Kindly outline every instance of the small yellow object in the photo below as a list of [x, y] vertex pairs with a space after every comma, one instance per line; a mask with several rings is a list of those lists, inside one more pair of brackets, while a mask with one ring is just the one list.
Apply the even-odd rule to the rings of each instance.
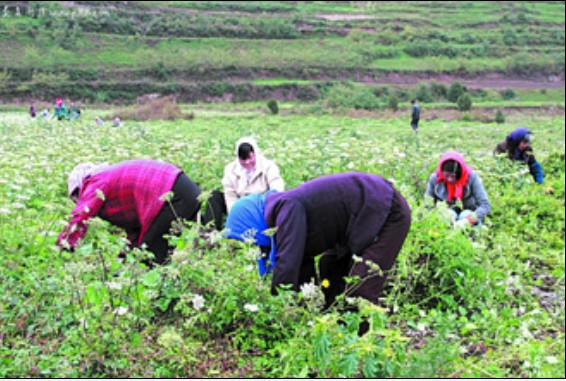
[[545, 188], [545, 193], [550, 194], [554, 194], [554, 190], [553, 187], [549, 186]]
[[323, 281], [322, 279], [321, 286], [324, 288], [328, 288], [330, 287], [330, 283], [328, 279], [324, 279]]

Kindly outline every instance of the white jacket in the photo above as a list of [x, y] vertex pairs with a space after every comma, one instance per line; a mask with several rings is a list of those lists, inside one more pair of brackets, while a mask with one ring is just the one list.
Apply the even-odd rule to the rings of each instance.
[[[257, 144], [253, 138], [241, 138], [236, 145], [236, 159], [228, 164], [225, 168], [222, 182], [224, 190], [224, 195], [228, 213], [233, 204], [240, 198], [253, 193], [263, 193], [269, 190], [285, 191], [285, 186], [284, 181], [281, 176], [278, 166], [271, 160], [264, 157], [259, 151]], [[243, 143], [249, 143], [253, 147], [256, 158], [256, 165], [255, 170], [248, 182], [246, 175], [246, 171], [241, 165], [237, 153], [239, 146]]]

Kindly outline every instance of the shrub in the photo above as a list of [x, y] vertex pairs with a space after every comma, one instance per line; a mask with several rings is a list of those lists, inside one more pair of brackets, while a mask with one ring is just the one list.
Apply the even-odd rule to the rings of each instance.
[[430, 84], [430, 91], [433, 97], [438, 98], [446, 98], [448, 94], [448, 90], [446, 86], [442, 84], [434, 82]]
[[468, 111], [471, 109], [472, 105], [472, 98], [470, 94], [468, 93], [464, 93], [458, 98], [457, 102], [458, 108], [461, 111]]
[[387, 105], [388, 108], [395, 111], [398, 110], [399, 99], [394, 95], [390, 95], [388, 98]]
[[501, 94], [502, 98], [506, 100], [512, 99], [516, 97], [516, 92], [512, 89], [505, 89]]
[[278, 114], [279, 110], [279, 108], [277, 100], [273, 99], [272, 99], [267, 102], [267, 106], [272, 114], [274, 115]]
[[460, 84], [460, 83], [456, 82], [450, 86], [448, 93], [448, 100], [455, 103], [458, 99], [465, 91], [464, 87]]
[[379, 107], [378, 101], [371, 89], [363, 86], [337, 85], [330, 90], [327, 98], [329, 106], [333, 108], [341, 108], [339, 107], [357, 109], [374, 110]]
[[415, 98], [418, 99], [423, 102], [428, 103], [432, 102], [433, 100], [430, 89], [429, 88], [426, 84], [421, 84], [416, 94], [415, 93]]
[[505, 122], [505, 117], [501, 109], [497, 109], [495, 120], [496, 123], [501, 124]]

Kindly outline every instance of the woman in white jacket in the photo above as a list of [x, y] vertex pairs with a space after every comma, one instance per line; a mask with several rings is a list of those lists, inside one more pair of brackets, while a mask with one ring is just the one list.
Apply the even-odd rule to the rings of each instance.
[[[240, 198], [253, 193], [264, 193], [269, 190], [284, 191], [285, 187], [284, 181], [280, 174], [278, 166], [271, 160], [262, 155], [254, 138], [250, 137], [243, 137], [236, 142], [235, 150], [236, 158], [225, 167], [222, 181], [223, 189], [223, 194], [218, 191], [214, 191], [208, 203], [213, 204], [209, 210], [215, 210], [217, 215], [204, 218], [208, 221], [212, 219], [215, 221], [215, 226], [218, 230], [222, 230], [222, 223], [224, 215], [228, 213], [235, 202]], [[218, 210], [222, 210], [222, 215], [218, 215]]]

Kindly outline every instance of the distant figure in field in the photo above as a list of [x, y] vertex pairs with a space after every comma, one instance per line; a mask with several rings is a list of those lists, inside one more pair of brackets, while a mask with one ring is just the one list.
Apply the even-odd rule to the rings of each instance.
[[411, 103], [412, 103], [411, 122], [411, 126], [413, 130], [413, 131], [418, 132], [418, 126], [420, 118], [420, 107], [418, 103], [418, 99], [414, 99]]
[[29, 114], [31, 118], [35, 118], [37, 114], [37, 112], [35, 106], [31, 105], [29, 109]]
[[[271, 290], [274, 295], [284, 285], [289, 285], [291, 290], [300, 291], [301, 285], [320, 279], [327, 309], [332, 306], [337, 296], [345, 292], [350, 296], [359, 296], [377, 305], [388, 272], [392, 267], [408, 233], [411, 222], [411, 211], [406, 201], [390, 182], [379, 176], [367, 173], [352, 172], [323, 176], [306, 182], [293, 189], [281, 192], [271, 191], [264, 194], [252, 194], [236, 201], [228, 214], [226, 229], [228, 238], [244, 241], [252, 238], [266, 256], [258, 259], [259, 273], [263, 275], [272, 272]], [[347, 286], [346, 277], [360, 277], [359, 284]], [[320, 278], [316, 273], [315, 258], [320, 255]], [[274, 227], [278, 228], [272, 237], [265, 235], [263, 231]], [[374, 263], [381, 271], [375, 269]]]
[[426, 193], [426, 197], [432, 198], [435, 204], [440, 201], [448, 204], [450, 212], [450, 219], [454, 224], [463, 225], [468, 224], [472, 226], [480, 224], [488, 213], [491, 211], [491, 205], [481, 180], [477, 173], [467, 166], [461, 154], [450, 150], [443, 155], [435, 172], [431, 174]]
[[42, 119], [45, 118], [47, 118], [49, 115], [49, 108], [47, 108], [43, 110], [39, 115]]
[[[242, 197], [254, 193], [263, 193], [269, 190], [283, 191], [285, 188], [285, 183], [281, 176], [278, 166], [271, 160], [262, 155], [254, 138], [250, 137], [243, 137], [236, 142], [235, 150], [236, 158], [225, 167], [222, 181], [223, 191], [214, 190], [209, 201], [212, 208], [207, 210], [206, 219], [209, 220], [214, 219], [216, 230], [222, 230], [222, 225], [223, 217], [229, 212], [236, 201]], [[213, 211], [222, 211], [221, 215], [210, 216], [209, 213]]]
[[540, 184], [544, 184], [544, 175], [542, 167], [535, 157], [532, 149], [530, 145], [532, 141], [532, 135], [531, 131], [523, 127], [516, 129], [507, 136], [505, 140], [497, 144], [493, 152], [496, 156], [498, 154], [506, 153], [510, 160], [522, 162], [528, 165], [530, 173], [535, 181]]
[[[65, 249], [73, 250], [86, 233], [90, 219], [97, 216], [125, 230], [131, 247], [140, 247], [143, 243], [155, 255], [154, 262], [160, 264], [165, 262], [171, 250], [167, 241], [162, 235], [170, 233], [172, 222], [180, 219], [194, 221], [200, 208], [200, 203], [197, 199], [200, 193], [198, 186], [185, 175], [182, 170], [169, 163], [150, 160], [131, 160], [112, 165], [83, 163], [76, 166], [70, 174], [67, 183], [69, 197], [76, 203], [69, 225], [63, 229], [57, 240], [57, 245]], [[167, 201], [167, 192], [172, 192], [171, 198]]]
[[121, 120], [117, 115], [113, 120], [113, 127], [120, 127], [121, 125]]
[[75, 120], [79, 118], [81, 114], [81, 112], [80, 107], [71, 102], [70, 109], [69, 107], [70, 114], [70, 118], [71, 120]]
[[103, 126], [104, 124], [104, 120], [97, 116], [95, 118], [95, 122], [97, 126]]
[[69, 120], [70, 118], [69, 111], [67, 107], [63, 102], [64, 101], [60, 98], [56, 98], [56, 103], [53, 118], [57, 118], [59, 120], [64, 120], [62, 119]]

